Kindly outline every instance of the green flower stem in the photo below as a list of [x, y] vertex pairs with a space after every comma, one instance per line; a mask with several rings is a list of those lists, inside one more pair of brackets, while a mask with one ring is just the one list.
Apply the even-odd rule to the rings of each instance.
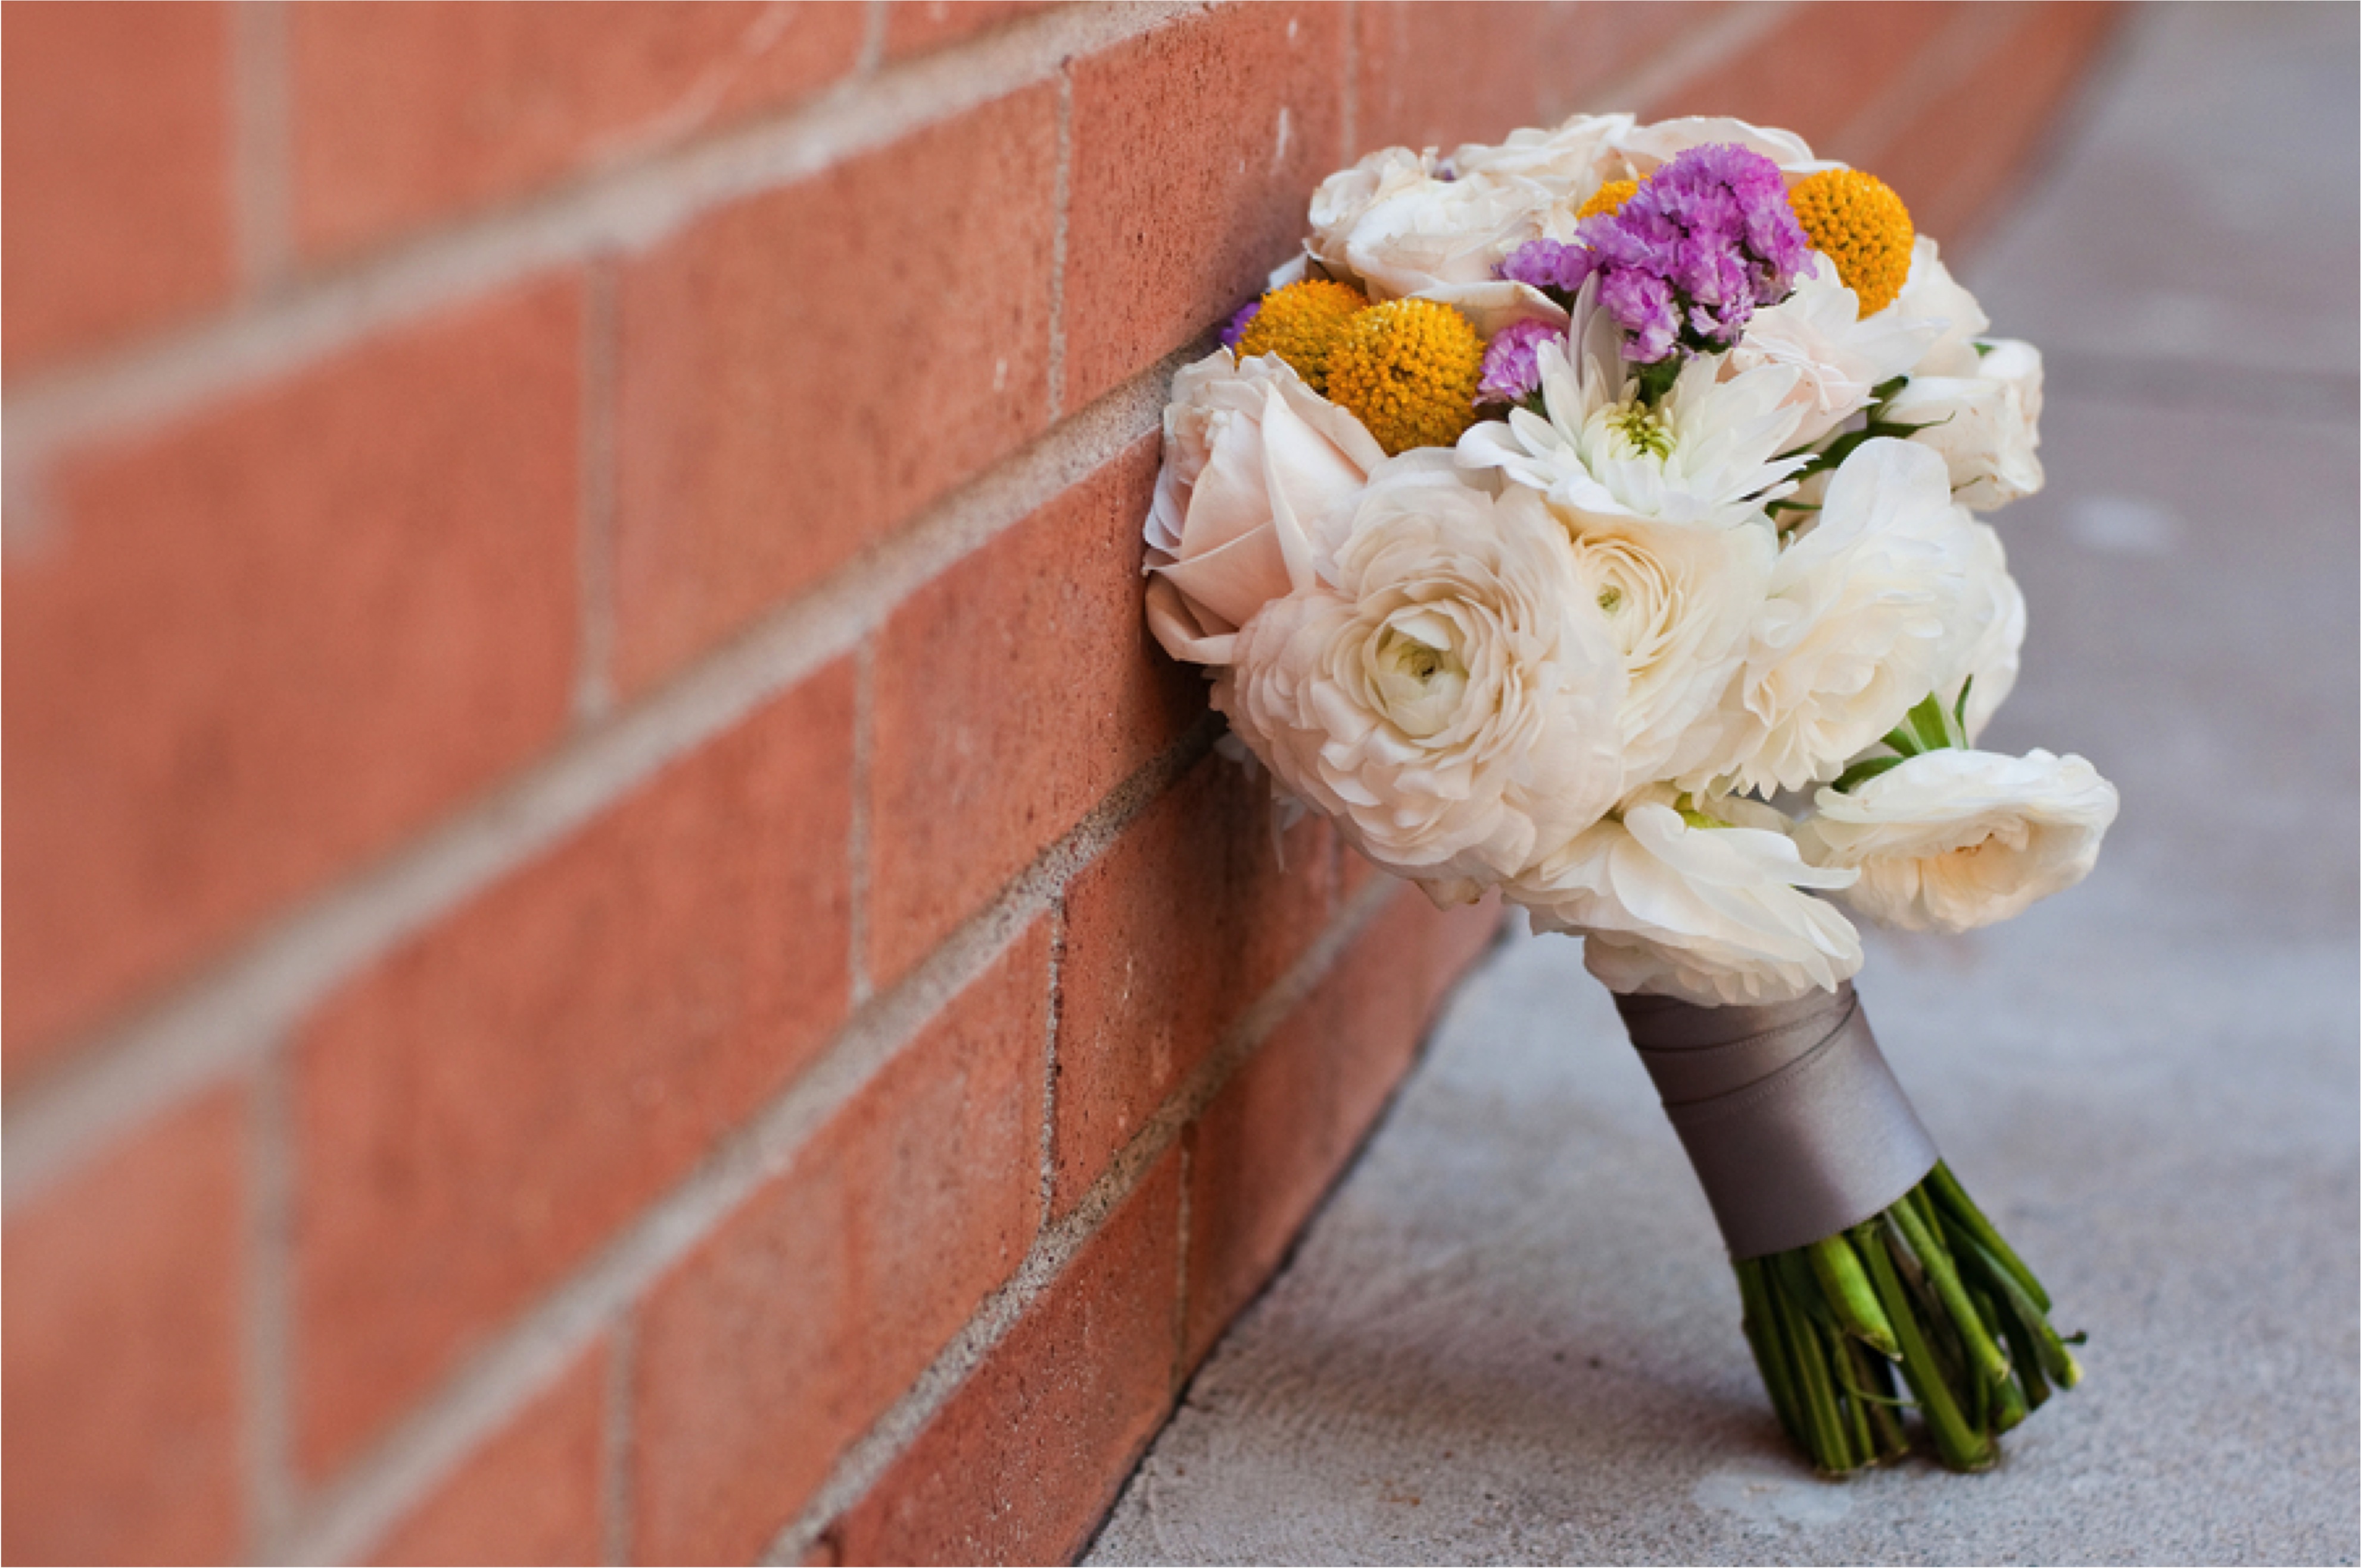
[[1747, 1259], [1735, 1264], [1743, 1310], [1742, 1327], [1780, 1422], [1792, 1440], [1801, 1445], [1806, 1442], [1797, 1413], [1793, 1378], [1771, 1310], [1760, 1259]]
[[1798, 1381], [1812, 1454], [1818, 1468], [1834, 1475], [1854, 1468], [1834, 1393], [1825, 1352], [1806, 1310], [1782, 1293], [1776, 1273], [1773, 1275], [1773, 1294], [1790, 1357], [1800, 1374]]
[[1899, 1355], [1899, 1346], [1859, 1259], [1846, 1236], [1840, 1234], [1815, 1242], [1807, 1249], [1811, 1269], [1834, 1313], [1849, 1333], [1863, 1341], [1889, 1360]]
[[2036, 1277], [2011, 1248], [1969, 1196], [1947, 1166], [1938, 1160], [1923, 1184], [1940, 1209], [1956, 1227], [1968, 1233], [2013, 1275], [2024, 1291], [2044, 1314], [2051, 1309], [2051, 1299]]
[[2081, 1368], [2042, 1311], [2015, 1277], [1994, 1257], [1985, 1252], [1978, 1260], [1991, 1284], [1997, 1287], [2004, 1304], [2016, 1314], [2029, 1338], [2042, 1372], [2060, 1387], [2071, 1389], [2081, 1379]]
[[1950, 1256], [1942, 1245], [1923, 1196], [1915, 1190], [1888, 1211], [1925, 1267], [1959, 1337], [1968, 1362], [1987, 1383], [2005, 1380], [2009, 1375], [2009, 1362], [1987, 1333]]
[[1899, 1415], [1899, 1401], [1894, 1398], [1890, 1361], [1875, 1358], [1858, 1342], [1847, 1341], [1844, 1346], [1848, 1369], [1853, 1380], [1854, 1404], [1862, 1411], [1873, 1435], [1871, 1446], [1876, 1463], [1897, 1458], [1908, 1452], [1908, 1441]]
[[1982, 1434], [1970, 1428], [1935, 1364], [1892, 1255], [1900, 1240], [1887, 1231], [1880, 1239], [1886, 1244], [1863, 1248], [1870, 1273], [1904, 1350], [1900, 1367], [1927, 1420], [1941, 1459], [1950, 1468], [1972, 1471], [1988, 1467], [1994, 1461], [1992, 1446]]

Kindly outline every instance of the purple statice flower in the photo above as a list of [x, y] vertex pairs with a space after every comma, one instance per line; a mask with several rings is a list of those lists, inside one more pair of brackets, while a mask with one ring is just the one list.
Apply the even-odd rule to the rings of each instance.
[[1577, 225], [1574, 249], [1587, 264], [1551, 258], [1552, 281], [1600, 273], [1598, 302], [1629, 335], [1626, 356], [1637, 363], [1658, 363], [1679, 348], [1714, 352], [1735, 345], [1754, 311], [1787, 299], [1809, 247], [1785, 198], [1784, 180], [1773, 160], [1733, 144], [1688, 148], [1662, 167], [1613, 214], [1594, 215]]
[[1248, 302], [1236, 312], [1220, 333], [1220, 341], [1224, 346], [1235, 350], [1262, 308], [1261, 300], [1256, 299]]
[[1514, 322], [1497, 334], [1486, 346], [1477, 401], [1510, 404], [1520, 402], [1540, 389], [1540, 375], [1536, 352], [1544, 343], [1564, 341], [1564, 330], [1545, 321], [1532, 319]]
[[1569, 296], [1579, 288], [1594, 264], [1590, 254], [1579, 247], [1547, 239], [1537, 239], [1522, 243], [1494, 269], [1499, 278], [1541, 289], [1554, 289]]

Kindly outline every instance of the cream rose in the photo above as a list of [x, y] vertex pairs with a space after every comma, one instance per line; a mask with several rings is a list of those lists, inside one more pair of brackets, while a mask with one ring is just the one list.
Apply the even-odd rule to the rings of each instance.
[[1165, 457], [1147, 523], [1149, 627], [1174, 659], [1214, 665], [1231, 661], [1236, 631], [1267, 603], [1312, 581], [1311, 532], [1334, 504], [1356, 495], [1386, 454], [1354, 416], [1315, 394], [1275, 355], [1239, 360], [1226, 349], [1178, 372], [1165, 415]]
[[1920, 427], [1909, 438], [1938, 453], [1945, 460], [1956, 500], [1973, 510], [1987, 511], [2040, 490], [2046, 479], [2038, 454], [2043, 372], [2039, 351], [2022, 341], [2004, 340], [1986, 345], [1975, 371], [1968, 376], [1916, 376], [1888, 405], [1888, 419]]
[[1795, 788], [1836, 776], [1851, 758], [1888, 731], [1949, 672], [1980, 634], [1977, 564], [1984, 549], [1969, 514], [1952, 502], [1941, 460], [1926, 448], [1889, 438], [1864, 442], [1832, 476], [1815, 525], [1780, 554], [1742, 664], [1720, 707], [1723, 728], [1714, 756], [1681, 782], [1693, 788], [1719, 777], [1740, 791]]
[[1238, 637], [1235, 665], [1214, 684], [1213, 701], [1286, 790], [1330, 817], [1371, 860], [1399, 873], [1438, 884], [1446, 898], [1511, 874], [1595, 821], [1620, 794], [1622, 773], [1617, 720], [1625, 678], [1602, 612], [1582, 590], [1565, 539], [1536, 497], [1512, 489], [1498, 499], [1455, 472], [1444, 454], [1411, 454], [1386, 466], [1335, 527], [1337, 536], [1319, 583], [1270, 604]]
[[1859, 869], [1859, 880], [1839, 896], [1863, 916], [1907, 929], [1960, 932], [2012, 917], [2037, 900], [2072, 886], [2090, 872], [2118, 807], [2117, 791], [2081, 757], [2035, 750], [2020, 759], [1975, 751], [1937, 750], [1912, 756], [1846, 794], [1825, 788], [1817, 796], [1817, 814], [1798, 827], [1795, 839], [1806, 857], [1819, 866]]
[[1744, 821], [1717, 828], [1684, 818], [1668, 786], [1654, 786], [1632, 797], [1616, 817], [1601, 821], [1503, 890], [1531, 912], [1535, 928], [1584, 934], [1587, 967], [1614, 992], [1670, 995], [1706, 1006], [1794, 1001], [1815, 989], [1832, 991], [1860, 969], [1863, 956], [1858, 934], [1839, 911], [1803, 890], [1845, 888], [1854, 873], [1807, 864], [1770, 808], [1734, 801], [1714, 803], [1708, 810]]

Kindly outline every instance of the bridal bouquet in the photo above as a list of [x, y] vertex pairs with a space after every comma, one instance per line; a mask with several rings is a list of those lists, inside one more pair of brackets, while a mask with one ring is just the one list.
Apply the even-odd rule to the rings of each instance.
[[1880, 180], [1815, 157], [1795, 136], [1727, 120], [1599, 115], [1437, 156], [1389, 148], [1328, 179], [1312, 200], [1306, 249], [1228, 324], [1220, 349], [1176, 376], [1148, 535], [1149, 623], [1172, 656], [1208, 667], [1214, 704], [1286, 800], [1323, 814], [1366, 856], [1448, 905], [1499, 889], [1543, 930], [1582, 935], [1698, 1171], [1736, 1266], [1747, 1334], [1781, 1422], [1822, 1470], [1838, 1475], [1906, 1451], [1901, 1410], [1915, 1405], [1943, 1463], [1970, 1471], [1993, 1463], [1998, 1435], [2080, 1375], [2041, 1286], [1949, 1173], [1885, 1067], [1850, 983], [1864, 955], [1849, 915], [1954, 933], [2007, 917], [2087, 874], [2116, 808], [2115, 790], [2078, 755], [1988, 753], [1974, 741], [2015, 680], [2026, 611], [1998, 534], [1977, 517], [2039, 488], [2040, 356], [2003, 339]]

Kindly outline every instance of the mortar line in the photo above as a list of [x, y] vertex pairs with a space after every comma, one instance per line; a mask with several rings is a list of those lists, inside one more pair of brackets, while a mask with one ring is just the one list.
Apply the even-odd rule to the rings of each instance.
[[520, 777], [429, 828], [388, 859], [298, 904], [217, 964], [141, 1013], [104, 1027], [61, 1066], [0, 1100], [0, 1206], [13, 1209], [126, 1126], [250, 1065], [336, 984], [567, 835], [679, 758], [860, 643], [906, 594], [1114, 459], [1159, 423], [1166, 385], [1186, 351], [1145, 370], [983, 476], [928, 509], [909, 524], [596, 730], [573, 736]]
[[612, 667], [615, 638], [614, 587], [617, 359], [620, 353], [616, 269], [610, 258], [594, 258], [586, 265], [583, 295], [579, 422], [577, 553], [577, 665], [574, 704], [577, 723], [594, 724], [613, 707]]
[[720, 1140], [704, 1162], [646, 1206], [623, 1232], [489, 1337], [489, 1343], [413, 1404], [407, 1417], [299, 1510], [288, 1555], [295, 1562], [334, 1562], [365, 1554], [412, 1504], [555, 1378], [681, 1256], [701, 1243], [764, 1183], [785, 1171], [808, 1140], [1045, 912], [1066, 881], [1110, 846], [1132, 820], [1211, 748], [1215, 724], [1210, 717], [1110, 793], [1078, 827], [1042, 853], [996, 900], [961, 927], [913, 971], [850, 1018], [818, 1060], [746, 1124]]
[[1066, 900], [1061, 888], [1049, 908], [1050, 934], [1047, 1027], [1045, 1031], [1036, 1236], [1048, 1230], [1055, 1197], [1056, 1125], [1058, 1106], [1059, 1046], [1063, 1003], [1062, 981], [1068, 934]]
[[247, 1538], [254, 1561], [289, 1561], [279, 1552], [293, 1509], [297, 1488], [291, 1453], [292, 1236], [294, 1193], [291, 1085], [292, 1065], [282, 1048], [258, 1060], [249, 1079], [247, 1136], [248, 1161], [245, 1284], [243, 1394], [246, 1407]]
[[1358, 33], [1361, 13], [1356, 0], [1342, 0], [1343, 56], [1343, 78], [1340, 93], [1340, 126], [1345, 162], [1348, 167], [1363, 156], [1359, 141], [1359, 111], [1358, 95], [1360, 52]]
[[1108, 1217], [1137, 1190], [1182, 1131], [1317, 984], [1398, 887], [1388, 878], [1370, 883], [1276, 983], [1240, 1014], [1206, 1058], [1143, 1125], [1071, 1212], [1045, 1231], [1010, 1281], [983, 1303], [959, 1335], [869, 1431], [848, 1446], [809, 1504], [775, 1536], [759, 1561], [769, 1564], [799, 1563], [843, 1511], [862, 1497], [928, 1426], [974, 1368], [991, 1353], [1096, 1235]]
[[866, 0], [862, 37], [854, 65], [855, 79], [862, 79], [872, 76], [880, 69], [885, 55], [889, 20], [889, 7], [885, 0]]
[[602, 1534], [604, 1562], [619, 1566], [632, 1562], [632, 1495], [631, 1468], [635, 1415], [632, 1376], [636, 1356], [636, 1314], [627, 1306], [617, 1314], [609, 1331], [606, 1387], [606, 1406], [602, 1452], [602, 1489], [605, 1511]]
[[53, 447], [99, 433], [115, 433], [164, 419], [253, 381], [285, 373], [453, 302], [475, 299], [539, 273], [579, 265], [596, 253], [643, 251], [719, 207], [784, 187], [1052, 78], [1063, 60], [1155, 29], [1191, 8], [1177, 0], [1145, 0], [1134, 5], [1060, 7], [1009, 24], [962, 47], [887, 65], [852, 92], [818, 94], [774, 119], [718, 135], [447, 227], [263, 298], [236, 301], [225, 313], [53, 373], [40, 374], [0, 398], [0, 444], [7, 468], [41, 461]]
[[1072, 87], [1071, 61], [1062, 61], [1059, 70], [1056, 111], [1056, 154], [1053, 201], [1053, 225], [1049, 323], [1048, 397], [1049, 419], [1054, 423], [1061, 413], [1064, 392], [1065, 327], [1064, 317], [1065, 280], [1071, 196]]
[[291, 223], [291, 113], [286, 9], [280, 0], [252, 0], [234, 11], [230, 87], [236, 237], [241, 292], [250, 302], [281, 290], [292, 273], [294, 250]]
[[1176, 1397], [1186, 1381], [1189, 1352], [1188, 1314], [1190, 1288], [1189, 1265], [1192, 1225], [1191, 1184], [1196, 1142], [1191, 1124], [1185, 1124], [1178, 1143], [1178, 1233], [1176, 1240], [1176, 1277], [1171, 1313], [1172, 1359], [1168, 1379], [1168, 1399]]
[[871, 789], [874, 745], [876, 638], [865, 637], [854, 652], [854, 697], [848, 843], [848, 971], [851, 1002], [856, 1008], [872, 995], [873, 983], [869, 970], [869, 928], [871, 911]]

